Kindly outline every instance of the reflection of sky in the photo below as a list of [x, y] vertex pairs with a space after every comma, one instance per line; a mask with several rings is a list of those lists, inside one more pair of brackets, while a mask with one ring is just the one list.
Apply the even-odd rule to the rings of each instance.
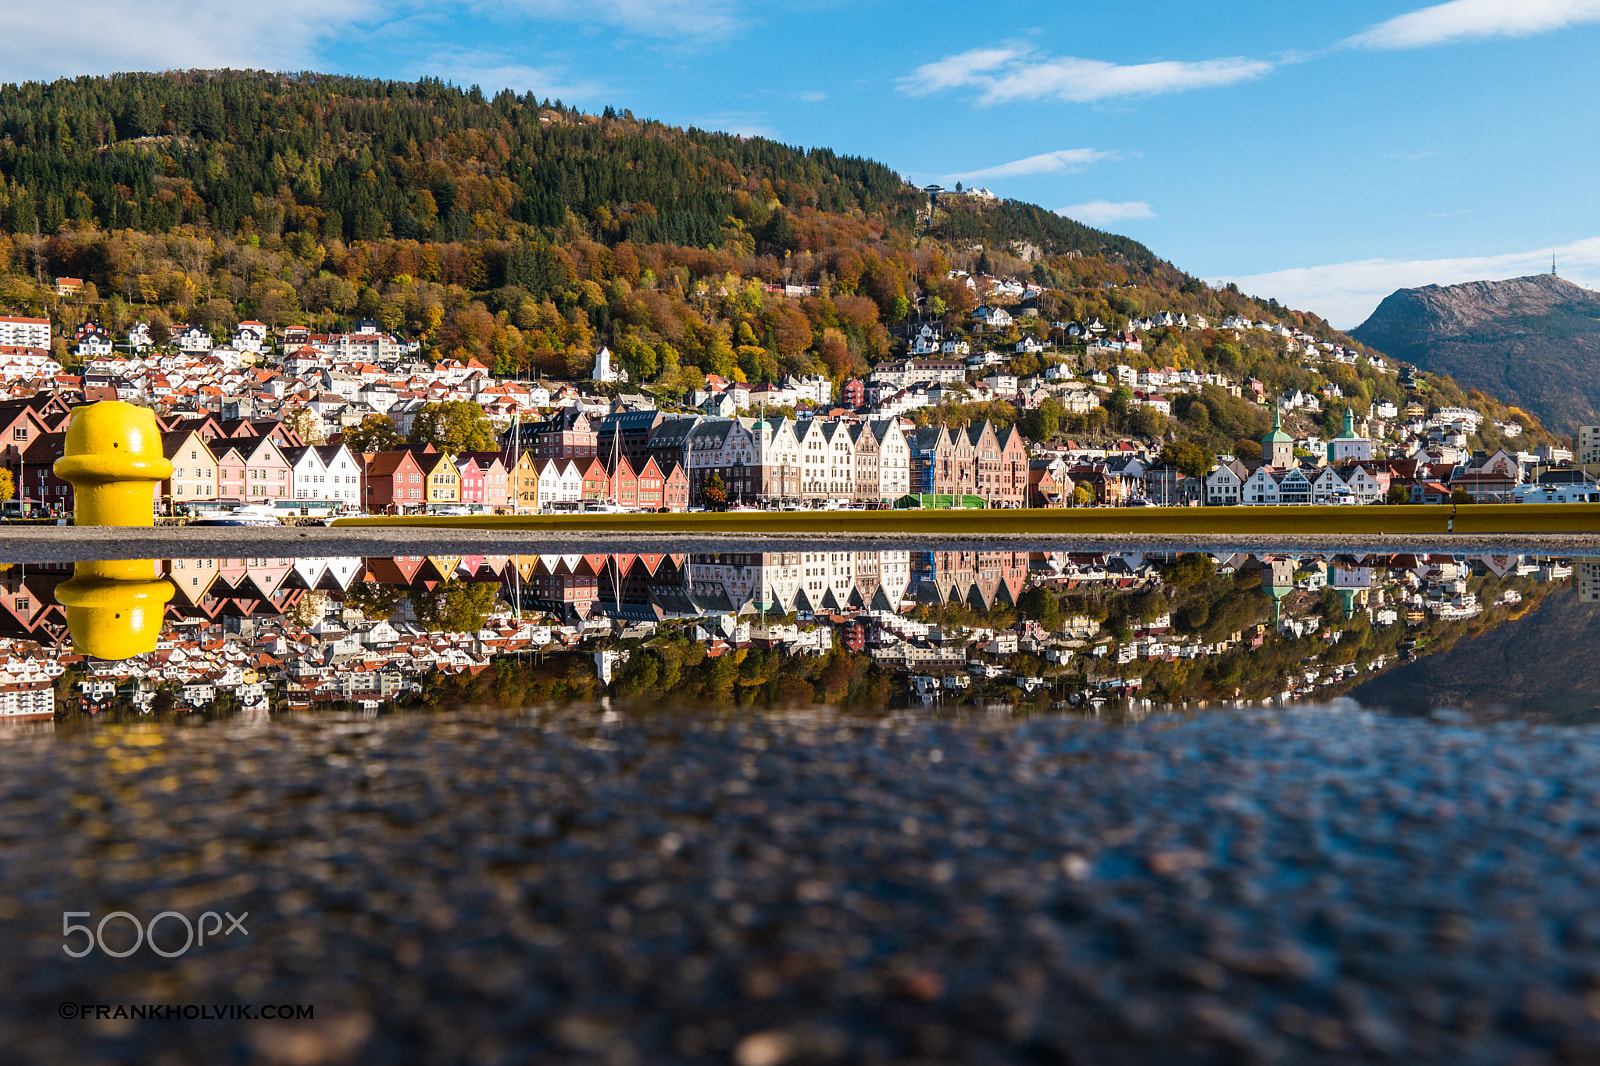
[[[274, 697], [296, 707], [343, 700], [378, 707], [415, 693], [430, 674], [480, 673], [498, 656], [580, 651], [636, 640], [639, 655], [662, 629], [680, 629], [711, 650], [763, 649], [808, 656], [832, 654], [836, 642], [898, 674], [965, 672], [982, 661], [981, 675], [1031, 692], [1025, 669], [1115, 695], [1157, 696], [1174, 662], [1211, 664], [1240, 651], [1285, 649], [1233, 688], [1259, 697], [1310, 698], [1356, 689], [1366, 698], [1428, 703], [1432, 693], [1451, 693], [1448, 678], [1413, 665], [1455, 648], [1466, 627], [1520, 619], [1556, 586], [1576, 605], [1600, 603], [1600, 560], [1562, 561], [1514, 555], [1213, 555], [1216, 590], [1249, 589], [1259, 619], [1248, 632], [1207, 633], [1193, 591], [1162, 586], [1166, 554], [1035, 551], [843, 552], [295, 558], [191, 558], [121, 563], [14, 565], [0, 575], [0, 632], [15, 693], [0, 717], [38, 715], [64, 666], [82, 673], [75, 697], [91, 707], [125, 697], [144, 710], [163, 688], [197, 708], [224, 697], [259, 715]], [[1028, 590], [1042, 586], [1078, 605], [1098, 601], [1113, 614], [1135, 594], [1157, 594], [1165, 606], [1119, 622], [1066, 617], [1052, 634], [1031, 623]], [[1181, 698], [1229, 696], [1196, 688]], [[469, 627], [450, 632], [439, 618]]]

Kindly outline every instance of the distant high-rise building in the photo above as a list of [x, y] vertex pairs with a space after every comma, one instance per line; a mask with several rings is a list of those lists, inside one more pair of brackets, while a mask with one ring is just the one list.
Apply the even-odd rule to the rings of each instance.
[[1577, 461], [1582, 464], [1600, 464], [1600, 426], [1580, 426], [1578, 436], [1578, 452]]
[[1579, 560], [1576, 570], [1577, 585], [1580, 602], [1600, 603], [1600, 560]]

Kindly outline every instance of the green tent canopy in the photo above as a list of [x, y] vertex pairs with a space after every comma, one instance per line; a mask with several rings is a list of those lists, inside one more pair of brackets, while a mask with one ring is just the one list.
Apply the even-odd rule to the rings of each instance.
[[895, 509], [946, 509], [959, 508], [982, 509], [987, 507], [986, 501], [982, 497], [974, 495], [926, 494], [908, 494], [897, 499], [894, 504]]

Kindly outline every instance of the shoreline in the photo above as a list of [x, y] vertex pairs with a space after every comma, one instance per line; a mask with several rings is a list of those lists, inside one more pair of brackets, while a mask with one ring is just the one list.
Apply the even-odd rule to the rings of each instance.
[[845, 531], [792, 533], [624, 531], [616, 530], [529, 530], [409, 527], [197, 527], [113, 528], [18, 526], [0, 530], [0, 562], [32, 563], [154, 558], [217, 557], [270, 554], [276, 557], [560, 554], [605, 552], [710, 553], [788, 552], [814, 550], [1012, 550], [1118, 552], [1142, 550], [1269, 553], [1474, 554], [1538, 554], [1600, 557], [1600, 533], [1240, 533], [924, 533]]

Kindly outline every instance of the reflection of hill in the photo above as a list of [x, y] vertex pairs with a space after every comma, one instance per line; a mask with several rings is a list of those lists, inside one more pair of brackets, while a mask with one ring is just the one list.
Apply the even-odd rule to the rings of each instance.
[[1560, 722], [1600, 722], [1600, 604], [1581, 602], [1571, 587], [1553, 590], [1535, 610], [1512, 625], [1500, 626], [1448, 650], [1399, 667], [1347, 693], [1362, 704], [1384, 707], [1403, 713], [1423, 713], [1443, 707]]

